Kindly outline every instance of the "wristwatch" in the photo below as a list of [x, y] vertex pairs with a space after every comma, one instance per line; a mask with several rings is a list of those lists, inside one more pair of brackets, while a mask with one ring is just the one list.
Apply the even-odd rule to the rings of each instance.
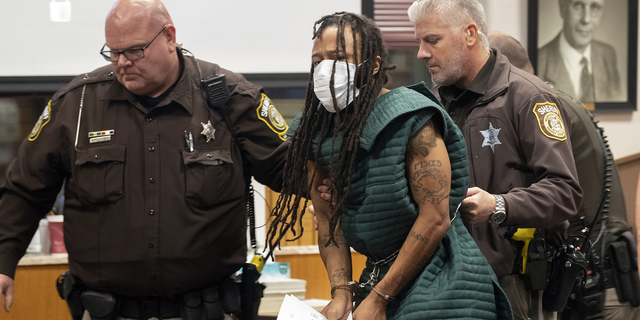
[[502, 223], [506, 220], [507, 216], [504, 204], [504, 200], [502, 196], [500, 195], [494, 195], [496, 201], [496, 205], [494, 211], [490, 214], [488, 222], [492, 224], [498, 225]]

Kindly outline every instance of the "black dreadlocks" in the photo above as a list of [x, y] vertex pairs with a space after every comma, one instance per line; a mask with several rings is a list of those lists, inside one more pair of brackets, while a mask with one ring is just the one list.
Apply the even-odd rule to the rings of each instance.
[[[334, 237], [334, 231], [338, 223], [346, 196], [351, 191], [351, 181], [361, 134], [365, 123], [382, 88], [388, 81], [387, 71], [396, 67], [387, 63], [387, 50], [380, 31], [371, 19], [351, 13], [340, 12], [325, 16], [314, 23], [313, 39], [320, 38], [327, 27], [337, 26], [337, 50], [346, 56], [345, 28], [350, 26], [353, 36], [353, 49], [356, 66], [355, 84], [360, 93], [344, 111], [336, 113], [332, 136], [331, 160], [328, 176], [331, 180], [331, 189], [335, 204], [331, 203], [330, 236], [327, 246], [332, 243], [339, 246]], [[305, 105], [299, 124], [288, 151], [284, 173], [284, 179], [282, 192], [271, 214], [273, 219], [267, 233], [270, 256], [288, 231], [291, 230], [295, 238], [287, 241], [293, 241], [301, 237], [303, 231], [302, 218], [306, 210], [308, 199], [305, 199], [299, 218], [297, 213], [303, 196], [312, 186], [307, 183], [307, 161], [311, 151], [315, 153], [314, 159], [319, 159], [321, 142], [328, 137], [333, 117], [325, 108], [318, 108], [320, 102], [314, 92], [314, 69], [312, 65], [306, 94]], [[333, 148], [337, 138], [341, 141], [338, 161], [334, 161]], [[330, 85], [334, 106], [338, 106], [334, 89], [334, 75], [331, 76]], [[310, 148], [315, 137], [322, 137], [315, 151]], [[376, 56], [381, 58], [380, 70], [374, 75]], [[347, 92], [352, 93], [354, 88], [348, 88]], [[335, 60], [332, 70], [335, 74]], [[295, 232], [299, 227], [299, 235]], [[316, 176], [314, 170], [312, 178]]]

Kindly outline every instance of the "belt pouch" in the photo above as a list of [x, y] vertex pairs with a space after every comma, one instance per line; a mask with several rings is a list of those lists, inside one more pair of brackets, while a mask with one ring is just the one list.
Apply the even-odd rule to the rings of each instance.
[[80, 296], [83, 305], [90, 315], [92, 320], [116, 320], [117, 315], [119, 312], [119, 300], [112, 294], [90, 290], [88, 290], [83, 292]]
[[640, 306], [640, 280], [638, 276], [637, 251], [635, 247], [635, 239], [630, 232], [625, 232], [618, 238], [619, 240], [610, 244], [608, 248], [608, 257], [611, 268], [611, 272], [615, 286], [620, 302], [629, 302], [634, 307]]
[[201, 295], [204, 308], [205, 318], [207, 320], [220, 320], [224, 319], [224, 313], [222, 307], [219, 291], [217, 285], [209, 285], [211, 286], [204, 287], [201, 291]]
[[204, 314], [202, 308], [202, 299], [199, 289], [187, 293], [183, 295], [179, 302], [180, 308], [181, 317], [185, 320], [200, 320], [204, 319]]
[[223, 309], [225, 313], [230, 314], [239, 314], [241, 309], [241, 298], [239, 284], [232, 279], [227, 279], [221, 283], [219, 287], [222, 304]]

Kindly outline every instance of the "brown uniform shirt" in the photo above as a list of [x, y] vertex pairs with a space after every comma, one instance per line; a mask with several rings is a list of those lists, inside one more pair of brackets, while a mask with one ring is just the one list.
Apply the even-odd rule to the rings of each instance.
[[[288, 142], [285, 135], [287, 126], [260, 87], [248, 82], [242, 76], [200, 60], [203, 77], [225, 73], [232, 96], [230, 102], [230, 121], [237, 138], [235, 142], [220, 113], [209, 110], [204, 101], [195, 59], [180, 55], [184, 69], [176, 87], [157, 107], [148, 112], [115, 78], [110, 65], [78, 77], [54, 96], [29, 138], [22, 143], [17, 157], [8, 168], [6, 183], [0, 189], [0, 273], [13, 276], [17, 262], [22, 257], [39, 221], [50, 209], [61, 186], [65, 183], [64, 235], [71, 271], [90, 288], [128, 296], [173, 296], [222, 279], [240, 268], [246, 260], [246, 231], [244, 159], [256, 180], [276, 190], [280, 189]], [[209, 142], [203, 132], [209, 122], [215, 132]], [[186, 145], [185, 130], [193, 136], [193, 151]]]
[[[583, 202], [577, 214], [569, 220], [570, 224], [568, 231], [569, 235], [584, 235], [581, 231], [584, 227], [591, 227], [593, 221], [599, 208], [606, 182], [607, 187], [610, 191], [610, 201], [605, 205], [607, 210], [599, 216], [590, 236], [591, 241], [596, 241], [601, 229], [601, 222], [604, 216], [607, 215], [606, 222], [607, 237], [606, 244], [616, 240], [624, 232], [630, 230], [627, 218], [625, 200], [616, 164], [613, 160], [613, 155], [609, 154], [607, 158], [601, 131], [593, 121], [593, 115], [576, 99], [561, 91], [554, 89], [554, 91], [563, 102], [571, 118], [571, 139], [576, 166], [580, 184], [584, 192]], [[610, 176], [605, 177], [605, 165], [607, 161], [611, 162], [611, 169]], [[594, 248], [599, 255], [601, 252], [601, 242]], [[572, 243], [571, 236], [568, 243]]]
[[[498, 277], [513, 273], [513, 267], [521, 244], [503, 236], [507, 226], [530, 228], [552, 228], [575, 215], [581, 203], [582, 191], [579, 185], [569, 137], [569, 118], [560, 101], [546, 84], [538, 78], [510, 65], [507, 58], [495, 49], [496, 60], [483, 96], [468, 113], [462, 131], [466, 141], [470, 164], [470, 186], [480, 188], [490, 193], [503, 195], [506, 203], [508, 216], [505, 222], [498, 227], [489, 223], [479, 223], [467, 227]], [[435, 87], [434, 91], [437, 95], [439, 90]]]

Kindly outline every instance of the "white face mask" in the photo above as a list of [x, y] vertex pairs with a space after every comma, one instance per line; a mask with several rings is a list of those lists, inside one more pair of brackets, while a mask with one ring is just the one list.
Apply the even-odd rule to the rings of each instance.
[[[346, 108], [354, 99], [359, 94], [359, 90], [354, 86], [354, 81], [356, 70], [356, 65], [354, 64], [341, 61], [337, 61], [335, 67], [334, 84], [336, 101], [338, 105], [338, 109], [342, 110]], [[330, 82], [334, 60], [323, 60], [314, 68], [314, 91], [317, 97], [326, 109], [330, 112], [336, 113], [336, 109], [334, 105], [330, 89]], [[347, 85], [352, 90], [349, 93], [349, 101], [347, 101]], [[349, 71], [349, 76], [347, 76], [347, 67]]]

